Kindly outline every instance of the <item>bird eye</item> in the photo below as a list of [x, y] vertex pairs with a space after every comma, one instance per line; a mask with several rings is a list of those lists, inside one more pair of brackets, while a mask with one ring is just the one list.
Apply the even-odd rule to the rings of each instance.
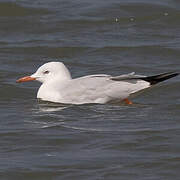
[[49, 71], [45, 71], [42, 73], [47, 74], [49, 73]]

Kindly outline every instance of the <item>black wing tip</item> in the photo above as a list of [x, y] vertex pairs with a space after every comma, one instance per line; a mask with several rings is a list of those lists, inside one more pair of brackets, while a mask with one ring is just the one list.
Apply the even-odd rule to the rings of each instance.
[[174, 77], [180, 74], [180, 73], [176, 72], [167, 72], [169, 73], [158, 74], [160, 75], [151, 76], [140, 78], [141, 79], [148, 82], [152, 85], [153, 85], [166, 80]]

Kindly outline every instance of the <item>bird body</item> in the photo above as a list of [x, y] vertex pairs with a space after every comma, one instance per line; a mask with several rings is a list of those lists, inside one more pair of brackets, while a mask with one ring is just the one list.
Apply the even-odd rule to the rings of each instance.
[[40, 67], [35, 73], [30, 76], [27, 76], [16, 81], [19, 82], [23, 82], [33, 80], [39, 80], [42, 84], [38, 91], [37, 96], [41, 100], [59, 103], [70, 104], [98, 103], [102, 104], [110, 102], [118, 102], [125, 100], [132, 95], [137, 92], [152, 86], [152, 85], [164, 80], [172, 77], [178, 75], [178, 73], [165, 73], [160, 75], [148, 77], [139, 75], [136, 75], [133, 73], [117, 76], [113, 76], [104, 74], [90, 75], [72, 79], [70, 73], [63, 63], [59, 62], [49, 62]]
[[123, 81], [119, 82], [111, 80], [111, 77], [104, 75], [100, 75], [102, 76], [87, 76], [80, 78], [72, 79], [60, 82], [56, 81], [44, 83], [40, 88], [37, 95], [37, 98], [44, 100], [48, 100], [54, 102], [58, 102], [72, 104], [96, 103], [106, 103], [110, 101], [117, 100], [117, 99], [120, 101], [126, 98], [131, 94], [144, 88], [149, 87], [149, 83], [141, 80], [134, 80], [139, 82], [131, 83], [133, 82]]

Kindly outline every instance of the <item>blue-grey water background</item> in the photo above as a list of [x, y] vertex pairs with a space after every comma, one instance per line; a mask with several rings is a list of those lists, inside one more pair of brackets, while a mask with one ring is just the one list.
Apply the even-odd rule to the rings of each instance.
[[0, 179], [5, 180], [93, 180], [117, 180], [121, 179], [125, 180], [144, 179], [152, 180], [159, 179], [167, 180], [172, 179], [179, 179], [180, 171], [180, 79], [177, 77], [162, 83], [133, 99], [134, 105], [130, 106], [124, 105], [98, 105], [62, 106], [52, 103], [38, 102], [35, 95], [40, 85], [37, 81], [21, 84], [15, 82], [17, 78], [33, 73], [41, 65], [49, 61], [61, 61], [65, 63], [72, 73], [73, 78], [90, 74], [105, 73], [116, 75], [133, 72], [146, 75], [151, 75], [169, 71], [179, 71], [180, 67], [180, 0], [112, 0], [108, 1], [98, 0], [38, 0], [34, 1], [22, 0], [0, 0], [0, 7]]

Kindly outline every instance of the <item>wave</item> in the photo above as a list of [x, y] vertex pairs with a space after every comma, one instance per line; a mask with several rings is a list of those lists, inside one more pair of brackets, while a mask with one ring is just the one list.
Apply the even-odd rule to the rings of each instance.
[[12, 2], [1, 2], [0, 5], [0, 16], [26, 16], [31, 15], [42, 14], [46, 14], [50, 12], [46, 9], [38, 8], [34, 8], [24, 7], [16, 3]]

